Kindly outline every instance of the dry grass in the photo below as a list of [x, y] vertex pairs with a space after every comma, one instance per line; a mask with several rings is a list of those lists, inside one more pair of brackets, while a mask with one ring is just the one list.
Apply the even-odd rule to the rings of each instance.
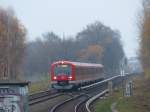
[[119, 92], [114, 92], [112, 97], [109, 97], [105, 100], [99, 100], [101, 101], [96, 104], [96, 112], [111, 112], [110, 107], [113, 102], [117, 102], [117, 104], [116, 108], [117, 108], [119, 112], [150, 112], [150, 80], [144, 77], [144, 75], [140, 76], [139, 78], [139, 76], [134, 78], [134, 82], [133, 95], [132, 97], [123, 97], [123, 95], [121, 91]]
[[138, 109], [139, 111], [137, 112], [150, 112], [150, 80], [146, 78], [141, 78], [135, 82], [136, 86], [134, 89], [135, 93], [134, 91], [134, 96], [133, 97], [135, 105]]
[[118, 104], [117, 109], [118, 107], [119, 112], [150, 112], [150, 80], [148, 79], [143, 76], [139, 77], [135, 77], [137, 78], [134, 80], [134, 91], [133, 89], [134, 93], [133, 96], [129, 98], [124, 98], [119, 101]]
[[[42, 74], [38, 77], [39, 79], [39, 81], [33, 82], [32, 81], [29, 87], [29, 92], [30, 94], [35, 93], [41, 91], [47, 90], [51, 88], [49, 88], [50, 86], [50, 78], [49, 74]], [[42, 76], [42, 77], [41, 78], [41, 76]]]
[[48, 81], [40, 81], [32, 83], [31, 84], [29, 88], [30, 95], [32, 93], [40, 92], [38, 91], [43, 91], [49, 89], [49, 86], [50, 82]]

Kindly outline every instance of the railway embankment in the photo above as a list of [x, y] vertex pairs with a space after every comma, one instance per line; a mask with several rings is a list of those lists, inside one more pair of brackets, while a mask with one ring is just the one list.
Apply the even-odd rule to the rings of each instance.
[[47, 80], [45, 81], [32, 82], [29, 87], [29, 90], [30, 94], [36, 93], [42, 91], [48, 90], [49, 84], [49, 82]]
[[[145, 78], [142, 76], [138, 77], [136, 77], [133, 82], [134, 82], [133, 93], [134, 94], [130, 97], [124, 97], [123, 93], [123, 89], [120, 89], [116, 91], [114, 91], [112, 95], [107, 97], [101, 98], [94, 103], [94, 107], [93, 108], [95, 112], [112, 112], [112, 109], [117, 110], [119, 112], [150, 112], [150, 80]], [[114, 105], [115, 103], [115, 107]]]

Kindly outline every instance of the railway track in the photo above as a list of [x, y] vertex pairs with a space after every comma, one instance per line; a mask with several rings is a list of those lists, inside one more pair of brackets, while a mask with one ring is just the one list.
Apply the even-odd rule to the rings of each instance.
[[81, 104], [84, 104], [88, 99], [97, 94], [101, 91], [105, 89], [107, 87], [106, 84], [101, 84], [101, 85], [94, 87], [88, 90], [82, 90], [81, 89], [80, 94], [76, 95], [75, 96], [60, 103], [59, 103], [49, 110], [49, 112], [86, 112], [85, 106], [81, 106]]
[[[74, 106], [74, 104], [76, 104], [81, 101], [83, 101], [88, 98], [88, 96], [84, 94], [80, 94], [82, 95], [78, 95], [64, 101], [56, 105], [51, 109], [50, 108], [49, 112], [71, 112], [73, 110]], [[65, 109], [64, 107], [65, 105]]]
[[[52, 108], [48, 110], [50, 111], [48, 112], [91, 112], [89, 108], [90, 108], [91, 103], [94, 101], [93, 98], [93, 97], [97, 96], [98, 97], [105, 94], [107, 91], [108, 93], [108, 81], [112, 80], [113, 81], [117, 81], [119, 77], [121, 81], [122, 79], [123, 78], [119, 76], [117, 77], [111, 78], [104, 81], [100, 82], [95, 86], [88, 86], [87, 89], [85, 87], [84, 89], [80, 91], [80, 94], [75, 96], [60, 103], [60, 102]], [[88, 101], [91, 99], [92, 99], [92, 101]], [[115, 79], [117, 80], [114, 80]], [[116, 87], [116, 84], [115, 85]]]
[[50, 108], [53, 107], [60, 102], [73, 97], [77, 94], [75, 93], [70, 93], [60, 92], [62, 93], [51, 90], [48, 90], [50, 91], [45, 91], [33, 94], [29, 96], [29, 100], [30, 112], [35, 112], [48, 111], [48, 107], [50, 106]]
[[[79, 91], [78, 92], [74, 92], [70, 93], [70, 92], [59, 93], [55, 91], [47, 91], [35, 94], [30, 96], [30, 102], [31, 110], [29, 111], [36, 112], [46, 111], [49, 112], [91, 112], [87, 108], [87, 107], [90, 108], [90, 103], [88, 107], [87, 104], [87, 101], [98, 94], [102, 92], [108, 88], [108, 81], [114, 81], [114, 84], [116, 87], [117, 83], [120, 83], [120, 81], [118, 81], [123, 79], [119, 76], [113, 78], [107, 79], [104, 81], [99, 82], [95, 85], [84, 87]], [[42, 108], [44, 109], [41, 109]]]
[[61, 93], [56, 93], [58, 94], [50, 95], [42, 96], [42, 97], [34, 99], [35, 100], [29, 101], [29, 103], [30, 106], [46, 101], [57, 97], [64, 95]]
[[109, 92], [109, 90], [107, 89], [103, 91], [92, 97], [86, 102], [84, 106], [85, 106], [86, 110], [86, 112], [91, 112], [91, 108], [90, 107], [93, 102], [100, 97], [105, 95], [105, 94]]
[[52, 90], [46, 90], [48, 91], [43, 91], [39, 92], [29, 95], [29, 101], [30, 101], [41, 98], [42, 97], [46, 96], [57, 93], [56, 91]]
[[87, 112], [87, 110], [85, 104], [88, 99], [85, 100], [80, 102], [75, 106], [75, 108], [74, 112]]

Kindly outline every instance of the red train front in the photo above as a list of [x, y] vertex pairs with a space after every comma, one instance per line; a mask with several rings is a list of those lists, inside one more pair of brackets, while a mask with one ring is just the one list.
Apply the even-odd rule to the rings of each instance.
[[98, 81], [98, 80], [103, 78], [102, 71], [103, 66], [99, 64], [95, 64], [83, 63], [77, 62], [63, 61], [59, 61], [54, 63], [51, 65], [51, 83], [52, 87], [58, 90], [62, 90], [71, 89], [75, 88], [76, 89], [83, 85]]
[[69, 89], [73, 88], [73, 85], [69, 84], [69, 81], [73, 81], [75, 80], [74, 65], [73, 65], [67, 61], [59, 61], [54, 63], [53, 63], [51, 67], [51, 75], [52, 83], [52, 87], [58, 89]]

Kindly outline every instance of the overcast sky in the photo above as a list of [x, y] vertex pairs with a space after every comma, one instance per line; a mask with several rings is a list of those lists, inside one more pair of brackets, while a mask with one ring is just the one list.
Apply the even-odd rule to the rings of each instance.
[[49, 31], [53, 31], [57, 34], [62, 37], [63, 35], [70, 36], [74, 36], [80, 31], [88, 24], [92, 23], [96, 21], [99, 21], [106, 25], [111, 27], [112, 29], [116, 29], [120, 31], [122, 36], [122, 41], [127, 55], [129, 56], [133, 56], [136, 54], [138, 33], [137, 28], [138, 14], [141, 8], [141, 0], [0, 0], [0, 6], [4, 7], [4, 8], [8, 7], [8, 6], [13, 8], [17, 16], [23, 24], [24, 24], [28, 31], [28, 40], [33, 40], [37, 37], [44, 33]]

